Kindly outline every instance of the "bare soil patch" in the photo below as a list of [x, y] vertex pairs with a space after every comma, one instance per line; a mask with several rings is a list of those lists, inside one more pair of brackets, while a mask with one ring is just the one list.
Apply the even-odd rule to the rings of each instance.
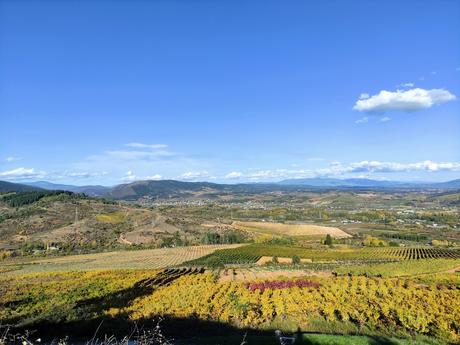
[[288, 278], [313, 277], [330, 277], [332, 273], [325, 271], [294, 270], [283, 269], [275, 270], [242, 269], [225, 269], [220, 272], [219, 277], [219, 281], [223, 282], [236, 281], [241, 281], [248, 282], [258, 280], [274, 280], [284, 278]]
[[321, 235], [325, 236], [328, 234], [335, 238], [346, 238], [351, 236], [339, 228], [307, 224], [287, 224], [283, 223], [261, 222], [233, 222], [231, 225], [237, 229], [249, 232], [253, 232], [260, 233], [277, 235], [296, 236], [302, 236]]

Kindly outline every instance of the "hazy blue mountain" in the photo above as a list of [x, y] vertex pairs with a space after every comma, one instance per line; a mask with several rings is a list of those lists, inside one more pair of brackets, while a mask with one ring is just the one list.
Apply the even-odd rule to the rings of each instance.
[[460, 188], [460, 179], [456, 180], [439, 183], [421, 182], [406, 182], [396, 181], [376, 180], [361, 178], [338, 179], [330, 178], [307, 178], [303, 179], [292, 179], [284, 180], [279, 182], [280, 185], [300, 186], [323, 187], [346, 187], [357, 188], [361, 187], [370, 188], [428, 188], [451, 189]]
[[207, 182], [188, 182], [173, 180], [154, 180], [138, 181], [117, 185], [113, 187], [107, 187], [98, 185], [90, 186], [80, 186], [56, 184], [45, 181], [30, 182], [21, 186], [26, 187], [36, 187], [49, 190], [65, 190], [77, 193], [84, 193], [90, 196], [102, 196], [109, 199], [134, 200], [144, 197], [159, 199], [199, 196], [212, 198], [219, 194], [226, 193], [253, 194], [274, 191], [305, 190], [312, 189], [357, 189], [361, 188], [370, 189], [383, 189], [460, 189], [460, 179], [439, 183], [386, 181], [358, 178], [343, 179], [329, 178], [305, 178], [284, 180], [277, 183], [220, 184]]
[[25, 183], [29, 186], [39, 187], [40, 188], [50, 190], [62, 190], [69, 191], [77, 193], [84, 193], [90, 196], [100, 196], [110, 191], [112, 187], [108, 187], [97, 185], [78, 186], [61, 184], [57, 184], [46, 181], [38, 181], [34, 182]]
[[328, 178], [306, 178], [304, 179], [291, 179], [280, 181], [279, 184], [284, 185], [305, 185], [319, 187], [332, 187], [336, 186], [347, 187], [377, 187], [400, 186], [405, 184], [401, 182], [391, 181], [381, 181], [369, 179], [359, 178], [342, 179]]
[[460, 189], [460, 179], [455, 179], [457, 180], [453, 180], [445, 182], [432, 184], [433, 185], [437, 188], [456, 189]]
[[57, 184], [46, 181], [36, 181], [34, 182], [27, 182], [23, 184], [27, 185], [37, 187], [44, 189], [51, 190], [66, 190], [70, 191], [70, 189], [74, 188], [77, 186], [61, 184]]

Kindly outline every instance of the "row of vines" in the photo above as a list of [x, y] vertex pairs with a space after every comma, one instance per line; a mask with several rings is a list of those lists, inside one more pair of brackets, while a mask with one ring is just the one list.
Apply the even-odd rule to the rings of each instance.
[[298, 247], [258, 245], [252, 245], [231, 249], [219, 250], [213, 253], [195, 260], [187, 262], [187, 264], [214, 267], [222, 266], [230, 264], [252, 264], [258, 261], [262, 256], [283, 257], [291, 258], [295, 256], [302, 258], [310, 259], [314, 261], [355, 261], [363, 260], [375, 262], [386, 261], [430, 259], [450, 258], [453, 259], [460, 258], [460, 251], [451, 249], [424, 247], [394, 248], [365, 248], [343, 249], [325, 249], [321, 250]]
[[452, 341], [460, 341], [460, 291], [450, 285], [428, 284], [415, 284], [412, 280], [388, 278], [342, 277], [331, 279], [315, 279], [308, 282], [285, 284], [279, 282], [254, 285], [242, 282], [216, 282], [211, 274], [202, 274], [194, 276], [183, 276], [168, 286], [157, 290], [153, 294], [135, 300], [133, 305], [121, 311], [130, 313], [132, 319], [141, 319], [159, 315], [184, 318], [196, 318], [232, 324], [239, 327], [267, 328], [275, 321], [278, 327], [283, 327], [283, 322], [294, 324], [304, 331], [318, 332], [311, 321], [321, 319], [325, 322], [335, 322], [351, 324], [359, 331], [363, 327], [376, 331], [389, 333], [424, 334]]

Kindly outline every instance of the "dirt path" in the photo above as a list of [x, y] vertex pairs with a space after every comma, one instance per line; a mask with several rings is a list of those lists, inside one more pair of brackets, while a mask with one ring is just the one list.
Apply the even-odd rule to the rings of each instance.
[[448, 270], [444, 272], [441, 273], [455, 273], [460, 272], [460, 266], [459, 266], [457, 267], [456, 267], [452, 269]]
[[132, 245], [132, 242], [127, 240], [127, 238], [126, 240], [123, 234], [120, 234], [119, 239], [118, 237], [118, 242], [123, 244]]

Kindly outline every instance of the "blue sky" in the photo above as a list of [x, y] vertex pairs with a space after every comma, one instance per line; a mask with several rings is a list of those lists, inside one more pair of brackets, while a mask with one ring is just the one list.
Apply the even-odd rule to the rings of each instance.
[[460, 178], [460, 1], [184, 1], [2, 1], [0, 5], [0, 180], [20, 181], [45, 180], [61, 183], [109, 185], [139, 179], [167, 178], [223, 182], [268, 181], [311, 176], [366, 177], [382, 179], [440, 181]]

